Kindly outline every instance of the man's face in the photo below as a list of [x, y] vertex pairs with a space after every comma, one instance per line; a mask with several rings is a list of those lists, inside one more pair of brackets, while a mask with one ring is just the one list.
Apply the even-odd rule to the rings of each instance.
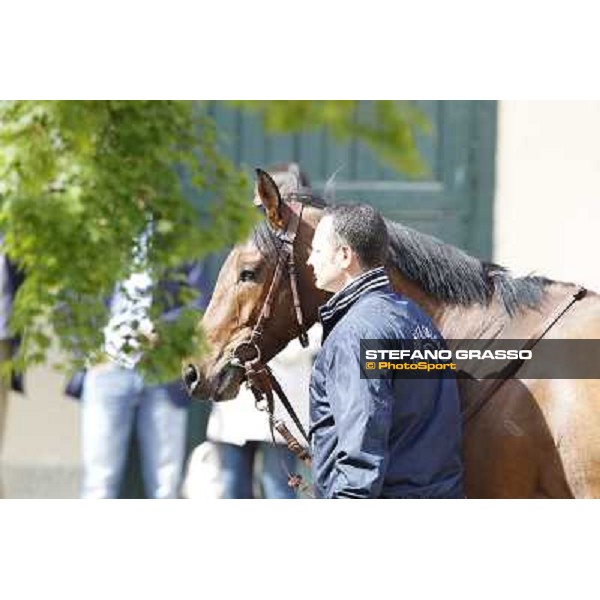
[[326, 216], [321, 219], [316, 229], [312, 243], [311, 252], [306, 264], [313, 267], [316, 288], [331, 292], [336, 292], [343, 287], [345, 268], [347, 268], [347, 254], [348, 248], [341, 245], [339, 240], [333, 229], [332, 217]]

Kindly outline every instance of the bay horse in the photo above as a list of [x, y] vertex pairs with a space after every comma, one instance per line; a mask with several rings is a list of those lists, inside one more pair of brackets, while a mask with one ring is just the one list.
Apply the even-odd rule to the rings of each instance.
[[[600, 498], [600, 379], [527, 379], [520, 370], [500, 385], [490, 387], [490, 381], [459, 381], [465, 417], [463, 448], [466, 496], [470, 498]], [[532, 339], [541, 335], [548, 339], [596, 339], [600, 337], [600, 296], [592, 291], [578, 295], [578, 286], [537, 276], [513, 277], [505, 268], [478, 259], [453, 246], [394, 222], [387, 221], [390, 238], [387, 270], [394, 289], [422, 306], [446, 339]], [[312, 237], [326, 204], [303, 187], [299, 169], [293, 164], [288, 171], [269, 174], [258, 169], [255, 202], [266, 214], [249, 239], [233, 248], [221, 269], [212, 298], [201, 322], [210, 348], [206, 356], [185, 360], [184, 382], [194, 397], [221, 401], [236, 397], [244, 372], [231, 362], [233, 350], [249, 338], [270, 288], [281, 243], [276, 234], [284, 230], [296, 212], [292, 208], [302, 202], [301, 218], [293, 248], [302, 313], [308, 328], [317, 320], [317, 308], [331, 296], [315, 288], [312, 270], [306, 266]], [[289, 278], [282, 276], [274, 293], [271, 309], [259, 342], [264, 364], [301, 333], [294, 310]], [[546, 331], [543, 326], [561, 305], [566, 308]]]

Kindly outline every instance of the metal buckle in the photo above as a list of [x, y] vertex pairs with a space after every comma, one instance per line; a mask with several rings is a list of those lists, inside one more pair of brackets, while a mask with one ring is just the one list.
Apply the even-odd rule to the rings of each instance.
[[[245, 368], [246, 365], [253, 366], [259, 363], [261, 358], [261, 353], [260, 349], [256, 343], [252, 341], [239, 343], [233, 351], [233, 356], [230, 362], [231, 365]], [[243, 356], [247, 350], [250, 351], [250, 354], [254, 354], [254, 357]]]

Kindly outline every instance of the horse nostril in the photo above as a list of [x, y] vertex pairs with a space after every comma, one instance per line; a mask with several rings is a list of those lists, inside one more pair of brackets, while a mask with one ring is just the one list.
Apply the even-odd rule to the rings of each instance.
[[192, 393], [199, 379], [199, 375], [197, 370], [195, 366], [190, 363], [184, 370], [183, 376], [184, 382], [187, 388]]

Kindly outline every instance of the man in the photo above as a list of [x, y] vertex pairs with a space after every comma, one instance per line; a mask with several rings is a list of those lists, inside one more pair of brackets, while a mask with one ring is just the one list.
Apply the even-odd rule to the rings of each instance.
[[[110, 320], [104, 331], [106, 361], [90, 368], [83, 374], [76, 374], [67, 387], [67, 394], [82, 399], [81, 420], [83, 471], [82, 498], [118, 498], [121, 486], [131, 435], [135, 427], [139, 443], [142, 474], [146, 495], [151, 498], [168, 499], [179, 497], [185, 451], [189, 399], [178, 380], [155, 385], [146, 382], [139, 367], [142, 356], [136, 344], [132, 323], [137, 322], [136, 330], [151, 338], [154, 328], [150, 316], [150, 307], [156, 295], [169, 302], [160, 318], [167, 321], [175, 318], [184, 306], [181, 296], [184, 289], [191, 288], [203, 292], [206, 288], [206, 275], [203, 262], [183, 266], [169, 279], [153, 282], [148, 271], [143, 266], [149, 242], [145, 235], [140, 246], [139, 255], [133, 259], [140, 267], [126, 280], [118, 285], [110, 301]], [[205, 308], [205, 297], [199, 296], [193, 306], [199, 309]]]
[[425, 330], [430, 337], [441, 340], [441, 336], [427, 315], [412, 301], [393, 292], [384, 268], [388, 245], [388, 232], [384, 219], [374, 208], [364, 205], [340, 206], [327, 209], [315, 232], [308, 264], [313, 267], [317, 288], [335, 293], [319, 311], [323, 329], [323, 346], [314, 366], [311, 381], [311, 442], [313, 457], [313, 476], [317, 497], [329, 498], [462, 498], [461, 425], [458, 395], [455, 380], [449, 377], [374, 379], [361, 378], [360, 339], [397, 340], [419, 338]]

